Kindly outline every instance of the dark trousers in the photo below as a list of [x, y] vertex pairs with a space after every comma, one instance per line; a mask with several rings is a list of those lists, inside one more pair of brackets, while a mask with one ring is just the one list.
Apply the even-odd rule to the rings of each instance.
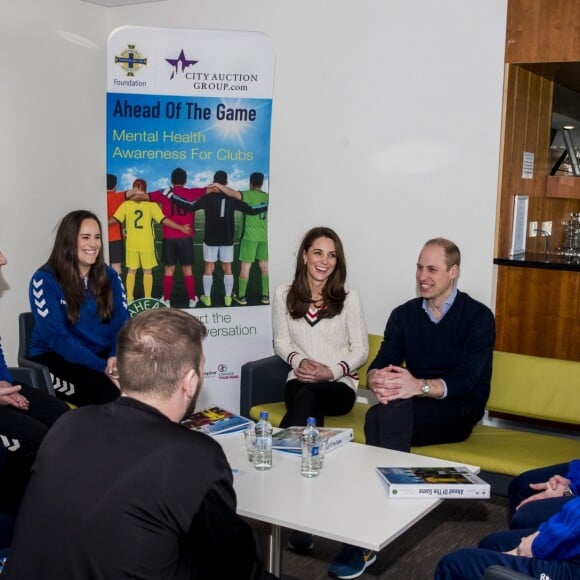
[[1, 442], [5, 449], [4, 463], [0, 477], [0, 511], [15, 514], [29, 478], [30, 470], [41, 442], [50, 427], [69, 407], [61, 401], [27, 385], [22, 385], [20, 393], [29, 400], [29, 410], [20, 410], [10, 406], [0, 406], [0, 428]]
[[435, 574], [435, 580], [460, 580], [469, 579], [478, 580], [482, 579], [486, 568], [493, 565], [500, 565], [535, 578], [545, 577], [554, 580], [574, 580], [580, 577], [580, 562], [566, 561], [542, 560], [538, 558], [531, 558], [507, 555], [501, 552], [511, 550], [518, 546], [522, 538], [536, 531], [536, 529], [528, 529], [524, 530], [510, 530], [490, 535], [483, 539], [478, 548], [458, 550], [442, 558], [437, 567]]
[[[79, 364], [71, 363], [55, 353], [46, 353], [30, 358], [47, 366], [53, 376], [53, 385], [57, 397], [78, 406], [107, 403], [119, 398], [120, 392], [116, 386], [103, 372], [99, 372]], [[107, 359], [107, 353], [102, 353], [100, 358]]]
[[543, 499], [528, 503], [516, 511], [516, 506], [523, 500], [537, 493], [537, 491], [530, 488], [530, 483], [543, 483], [548, 481], [552, 476], [557, 475], [565, 476], [569, 470], [569, 462], [527, 471], [514, 478], [510, 483], [508, 493], [510, 520], [510, 528], [514, 529], [529, 528], [536, 528], [542, 523], [561, 510], [564, 504], [574, 496]]
[[317, 383], [303, 383], [296, 379], [286, 382], [285, 395], [285, 400], [287, 408], [287, 412], [280, 423], [280, 427], [299, 426], [305, 425], [307, 417], [316, 417], [317, 426], [324, 426], [324, 415], [335, 416], [348, 413], [354, 406], [356, 394], [346, 383], [326, 381]]
[[385, 405], [381, 404], [374, 405], [367, 413], [365, 421], [365, 435], [367, 444], [406, 452], [410, 452], [411, 445], [418, 446], [456, 442], [465, 440], [471, 434], [473, 427], [483, 416], [483, 410], [469, 408], [463, 401], [414, 397], [409, 399], [398, 399]]

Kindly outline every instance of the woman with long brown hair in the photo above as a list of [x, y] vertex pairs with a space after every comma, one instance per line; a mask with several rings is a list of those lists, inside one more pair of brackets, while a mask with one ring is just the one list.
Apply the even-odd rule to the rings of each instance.
[[61, 220], [49, 259], [32, 277], [29, 288], [29, 299], [35, 323], [30, 342], [29, 354], [30, 358], [46, 365], [54, 376], [56, 395], [76, 405], [110, 402], [119, 396], [119, 390], [113, 380], [116, 376], [116, 340], [118, 332], [128, 318], [127, 302], [123, 285], [118, 274], [104, 262], [102, 251], [102, 227], [96, 215], [86, 210], [78, 210], [69, 213]]
[[[357, 369], [365, 363], [368, 355], [368, 335], [362, 306], [356, 291], [345, 287], [347, 269], [342, 243], [337, 233], [327, 227], [314, 227], [306, 233], [297, 252], [295, 274], [292, 282], [278, 287], [274, 295], [273, 310], [274, 347], [277, 354], [292, 367], [287, 377], [285, 396], [287, 411], [280, 424], [281, 427], [305, 425], [307, 417], [315, 417], [318, 426], [324, 425], [324, 416], [341, 415], [349, 412], [355, 403], [358, 384]], [[308, 533], [293, 530], [288, 545], [290, 549], [300, 552], [313, 549], [313, 536]]]
[[305, 425], [307, 417], [314, 416], [319, 426], [324, 425], [324, 415], [341, 415], [350, 411], [354, 405], [358, 383], [357, 369], [365, 363], [368, 355], [368, 335], [362, 306], [355, 290], [346, 288], [346, 262], [341, 239], [331, 228], [317, 226], [306, 233], [298, 250], [294, 280], [277, 288], [273, 306], [274, 345], [276, 353], [291, 366], [286, 385], [285, 396], [287, 412], [279, 426]]

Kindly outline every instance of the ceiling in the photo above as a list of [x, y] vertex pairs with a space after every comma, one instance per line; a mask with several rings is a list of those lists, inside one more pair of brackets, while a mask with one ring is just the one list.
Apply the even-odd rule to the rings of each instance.
[[132, 4], [144, 3], [149, 2], [162, 1], [164, 0], [81, 0], [83, 1], [96, 4], [103, 6], [110, 7], [114, 7]]

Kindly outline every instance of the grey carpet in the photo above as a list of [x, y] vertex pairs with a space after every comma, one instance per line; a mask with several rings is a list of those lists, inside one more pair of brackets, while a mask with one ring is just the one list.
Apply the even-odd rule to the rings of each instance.
[[[475, 546], [484, 535], [507, 528], [507, 502], [505, 497], [493, 496], [491, 500], [486, 501], [458, 500], [446, 500], [422, 520], [379, 553], [376, 563], [367, 569], [361, 579], [373, 580], [380, 579], [431, 580], [437, 563], [442, 556], [458, 548]], [[327, 579], [327, 568], [341, 546], [335, 542], [317, 537], [313, 551], [307, 555], [297, 555], [286, 549], [283, 554], [282, 571], [286, 580], [320, 580]], [[283, 535], [283, 546], [287, 544], [289, 532], [285, 531]]]

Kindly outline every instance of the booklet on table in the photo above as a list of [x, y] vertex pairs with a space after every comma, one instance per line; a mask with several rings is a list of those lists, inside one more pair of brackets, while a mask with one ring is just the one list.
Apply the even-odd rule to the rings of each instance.
[[236, 432], [244, 429], [254, 422], [250, 419], [246, 418], [216, 406], [195, 412], [195, 413], [183, 421], [182, 424], [193, 430], [197, 430], [212, 436]]
[[416, 498], [481, 499], [490, 499], [490, 485], [468, 469], [464, 467], [376, 467], [377, 471], [387, 487], [388, 498]]
[[[293, 426], [284, 429], [273, 434], [272, 441], [272, 449], [278, 451], [296, 454], [301, 454], [301, 437], [305, 427], [303, 426]], [[353, 432], [352, 428], [339, 428], [317, 427], [320, 434], [321, 439], [326, 440], [326, 453], [353, 440]]]

